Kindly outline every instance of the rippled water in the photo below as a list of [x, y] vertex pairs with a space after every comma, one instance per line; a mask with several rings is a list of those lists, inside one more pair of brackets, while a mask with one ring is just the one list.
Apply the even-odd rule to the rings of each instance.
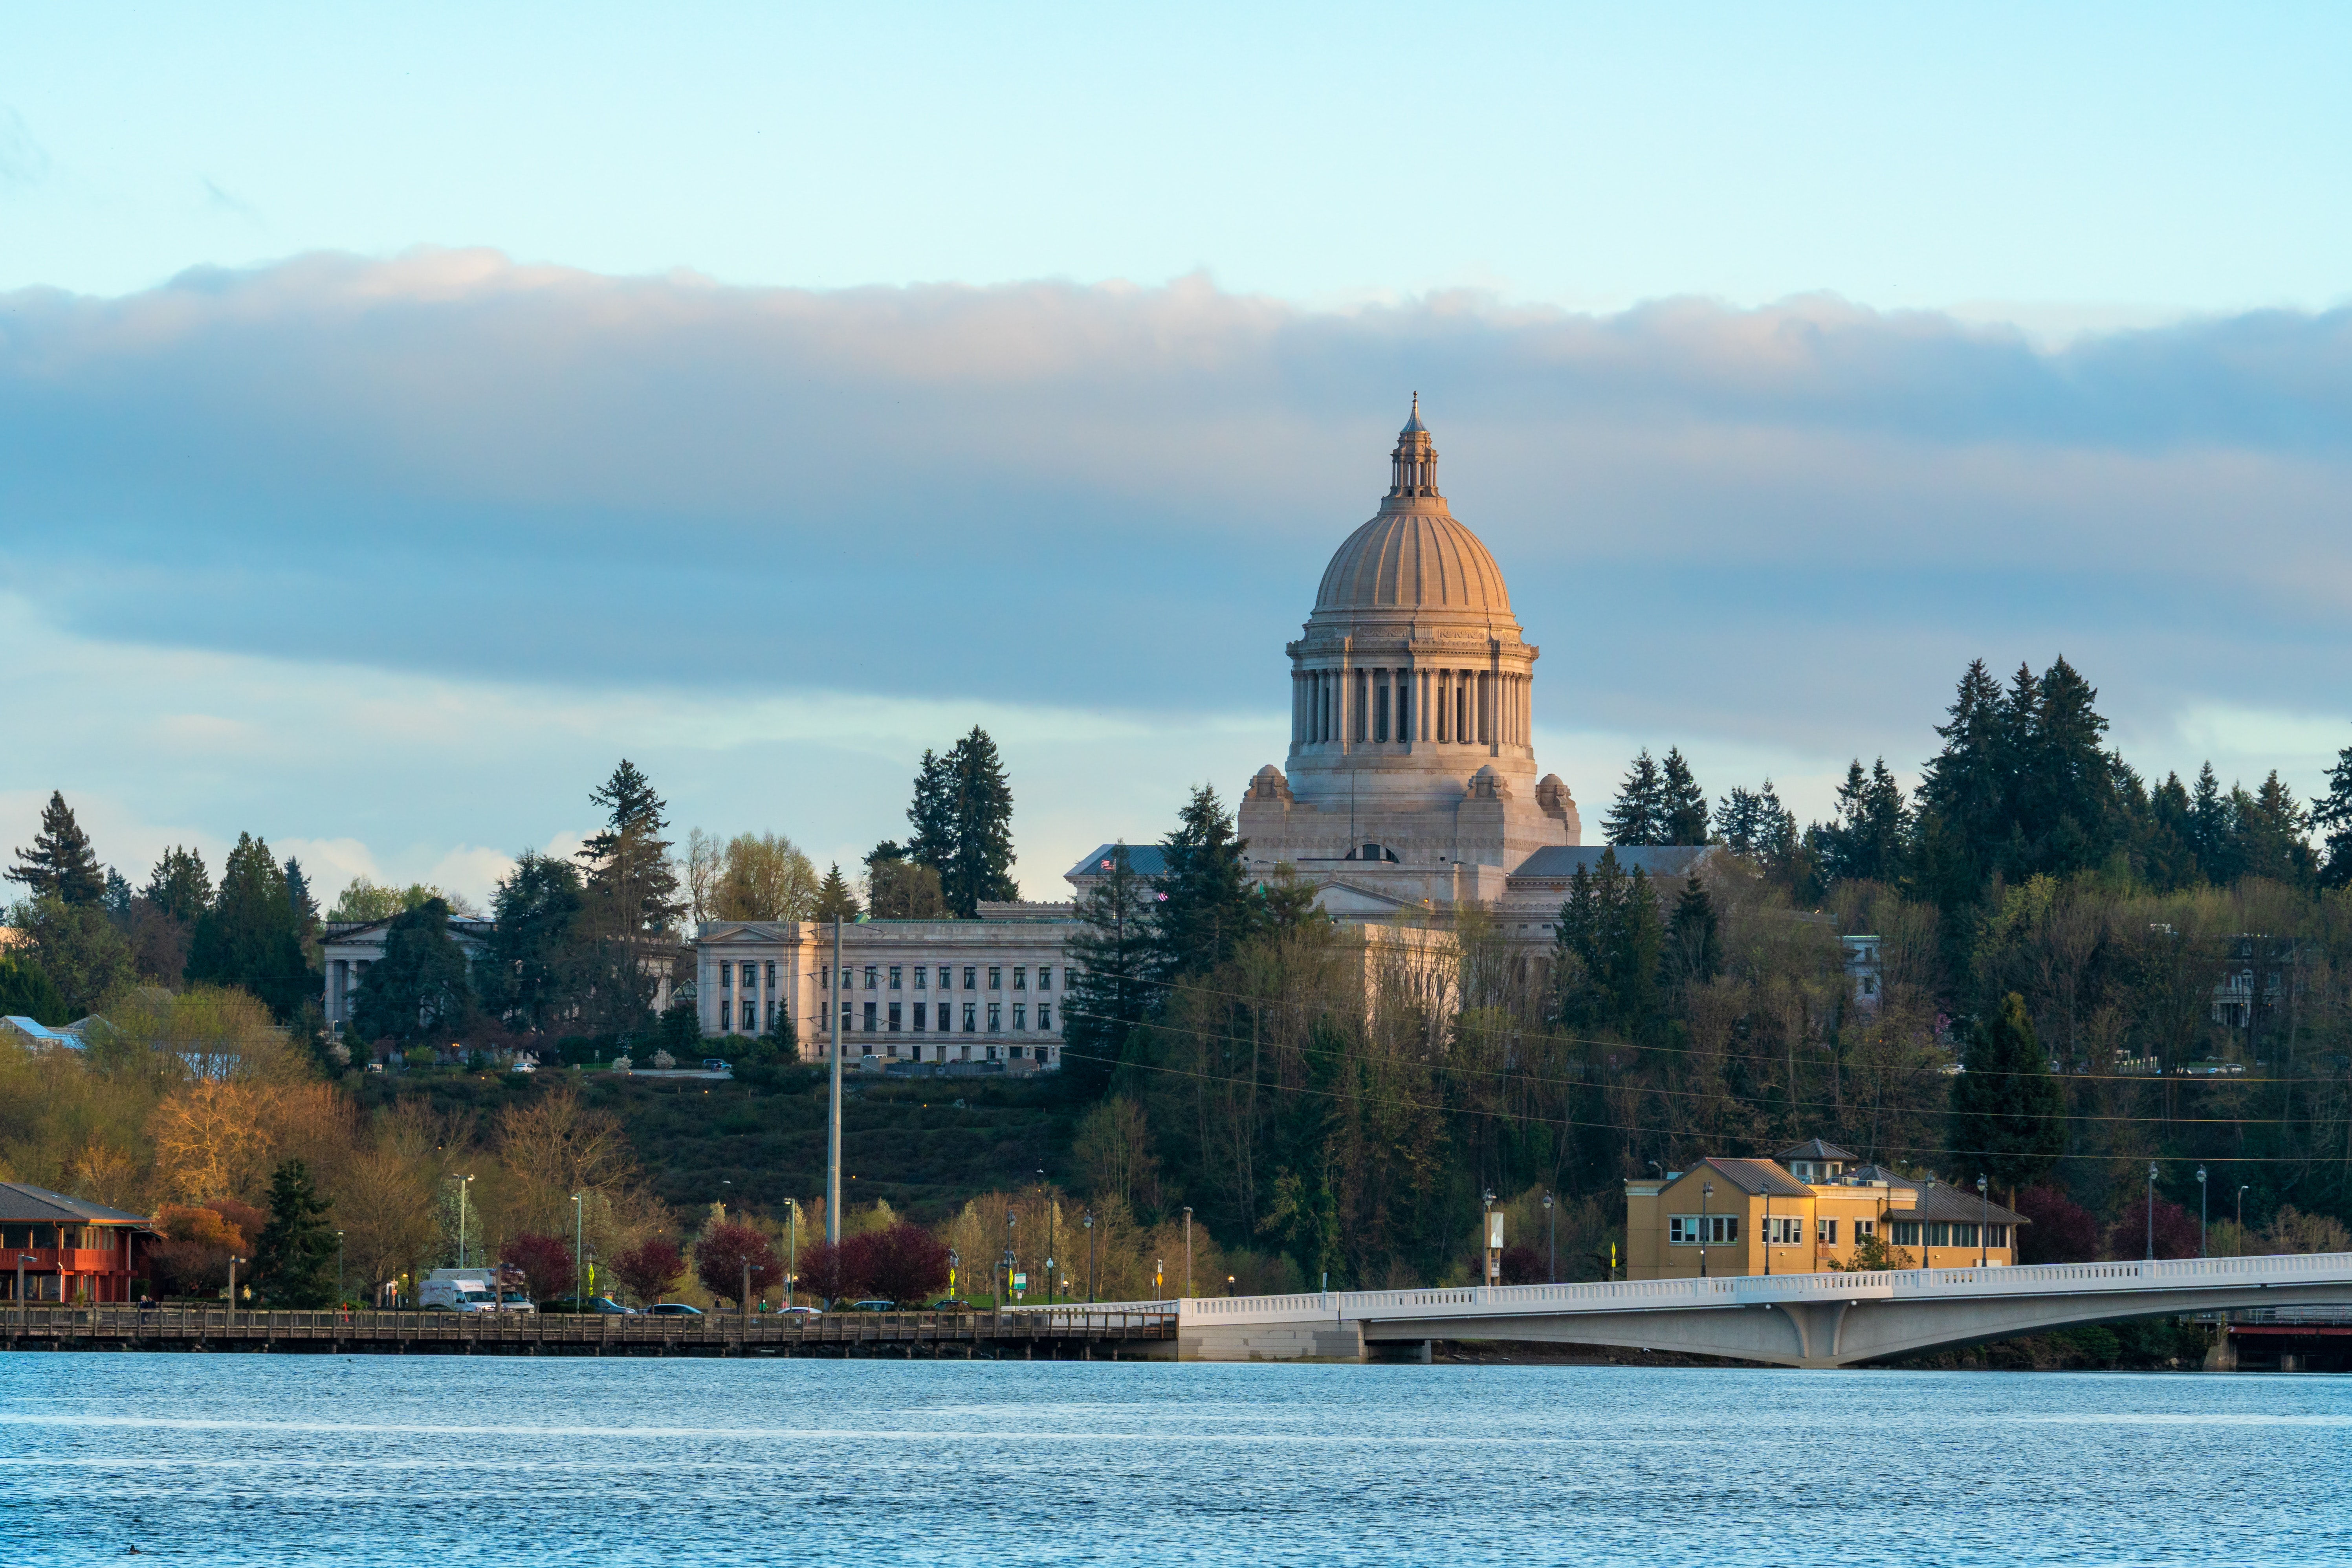
[[1670, 1564], [2352, 1563], [2352, 1378], [1784, 1372], [1486, 1366], [1314, 1366], [0, 1353], [0, 1563], [121, 1561], [223, 1563], [1559, 1563]]

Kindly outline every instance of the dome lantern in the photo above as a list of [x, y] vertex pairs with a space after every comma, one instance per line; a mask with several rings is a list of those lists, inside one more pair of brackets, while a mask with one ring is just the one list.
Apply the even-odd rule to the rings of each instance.
[[1435, 471], [1437, 455], [1432, 437], [1418, 416], [1418, 392], [1413, 393], [1412, 411], [1408, 423], [1401, 431], [1397, 446], [1392, 452], [1392, 476], [1391, 497], [1439, 497]]

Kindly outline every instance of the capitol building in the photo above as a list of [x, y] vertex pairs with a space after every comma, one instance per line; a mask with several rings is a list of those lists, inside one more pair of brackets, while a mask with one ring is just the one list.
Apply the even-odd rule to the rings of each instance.
[[[1373, 516], [1342, 541], [1324, 572], [1300, 637], [1287, 645], [1290, 747], [1284, 766], [1263, 765], [1243, 791], [1236, 816], [1250, 868], [1269, 874], [1283, 862], [1319, 887], [1318, 904], [1344, 925], [1441, 924], [1458, 907], [1490, 910], [1512, 940], [1546, 946], [1571, 876], [1601, 853], [1583, 846], [1579, 805], [1558, 773], [1538, 773], [1531, 714], [1538, 647], [1526, 640], [1494, 554], [1450, 510], [1438, 484], [1438, 453], [1416, 398], [1391, 457], [1390, 484]], [[695, 939], [697, 994], [706, 1034], [759, 1033], [788, 1005], [805, 1057], [819, 1058], [837, 1017], [846, 1055], [875, 1068], [1000, 1064], [1000, 1071], [1035, 1071], [1058, 1066], [1060, 1002], [1069, 980], [1064, 948], [1076, 928], [1076, 901], [982, 906], [982, 919], [863, 922], [845, 928], [836, 965], [831, 928], [806, 922], [709, 921]], [[1706, 849], [1619, 849], [1620, 860], [1677, 879]], [[1066, 874], [1076, 893], [1098, 879], [1114, 846], [1106, 843]], [[1138, 872], [1160, 869], [1156, 845], [1129, 847]]]

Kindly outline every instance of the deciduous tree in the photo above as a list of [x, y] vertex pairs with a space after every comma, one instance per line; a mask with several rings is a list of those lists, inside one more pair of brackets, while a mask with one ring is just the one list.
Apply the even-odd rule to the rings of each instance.
[[674, 1289], [686, 1271], [685, 1258], [675, 1242], [665, 1237], [650, 1237], [615, 1256], [609, 1266], [615, 1278], [643, 1304], [656, 1303]]
[[749, 1225], [724, 1220], [707, 1228], [695, 1246], [695, 1264], [698, 1279], [711, 1295], [740, 1306], [744, 1303], [744, 1271], [748, 1266], [751, 1293], [756, 1298], [781, 1281], [782, 1269], [768, 1238]]
[[500, 1243], [499, 1263], [520, 1273], [533, 1302], [545, 1303], [572, 1292], [576, 1279], [575, 1252], [572, 1238], [524, 1230], [510, 1235]]

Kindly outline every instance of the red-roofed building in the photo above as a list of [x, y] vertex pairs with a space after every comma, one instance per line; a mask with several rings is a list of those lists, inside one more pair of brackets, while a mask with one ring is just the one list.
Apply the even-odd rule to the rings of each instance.
[[15, 1302], [21, 1276], [25, 1300], [121, 1302], [132, 1300], [131, 1288], [152, 1225], [149, 1218], [23, 1184], [0, 1181], [0, 1299]]

